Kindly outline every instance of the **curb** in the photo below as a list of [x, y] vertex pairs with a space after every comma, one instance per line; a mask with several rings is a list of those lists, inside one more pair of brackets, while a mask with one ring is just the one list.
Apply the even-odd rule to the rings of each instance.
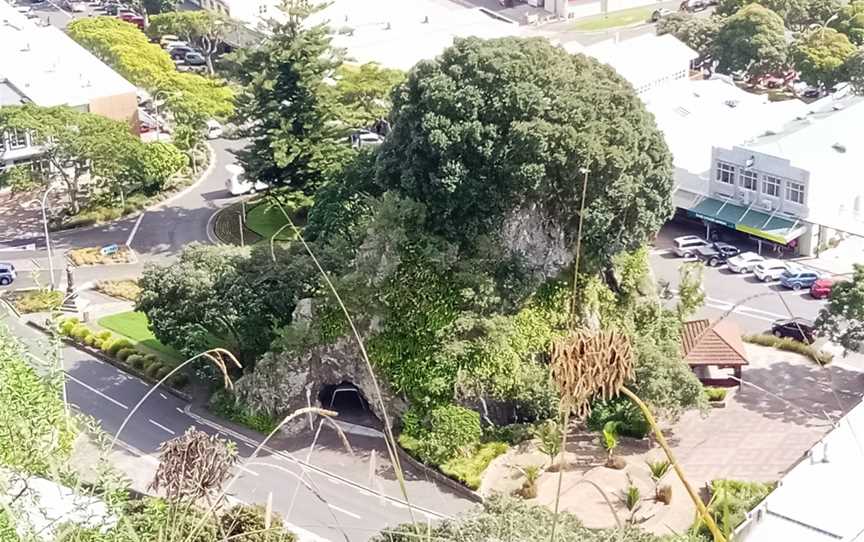
[[[138, 378], [151, 386], [155, 385], [158, 381], [135, 369], [119, 362], [99, 351], [88, 347], [66, 337], [60, 335], [60, 340], [64, 343], [92, 356], [121, 370], [122, 371]], [[158, 389], [163, 390], [188, 403], [192, 402], [191, 396], [185, 393], [175, 389], [170, 386], [164, 384]], [[49, 336], [53, 334], [41, 324], [31, 320], [27, 320], [25, 324]]]
[[5, 295], [0, 295], [0, 303], [4, 304], [8, 307], [10, 311], [16, 318], [20, 319], [21, 315], [13, 303], [8, 300]]

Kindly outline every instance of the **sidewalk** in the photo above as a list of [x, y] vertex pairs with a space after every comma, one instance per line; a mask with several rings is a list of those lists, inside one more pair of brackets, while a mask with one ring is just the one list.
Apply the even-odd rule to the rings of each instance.
[[835, 275], [850, 275], [853, 271], [853, 264], [864, 264], [864, 238], [856, 237], [851, 237], [842, 241], [835, 247], [822, 252], [818, 257], [804, 257], [795, 259], [800, 263], [809, 267]]

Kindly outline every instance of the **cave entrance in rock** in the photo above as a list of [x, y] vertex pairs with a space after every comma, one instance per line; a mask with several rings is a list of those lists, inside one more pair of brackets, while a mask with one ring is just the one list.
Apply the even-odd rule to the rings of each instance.
[[318, 395], [321, 407], [338, 412], [338, 419], [353, 423], [370, 426], [379, 426], [380, 422], [370, 409], [369, 404], [361, 390], [355, 385], [347, 380], [337, 384], [324, 385]]

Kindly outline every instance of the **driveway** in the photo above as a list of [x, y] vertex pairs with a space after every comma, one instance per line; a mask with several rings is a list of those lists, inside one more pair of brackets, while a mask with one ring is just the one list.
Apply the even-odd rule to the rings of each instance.
[[726, 478], [755, 481], [776, 481], [803, 457], [804, 453], [823, 437], [837, 420], [860, 401], [864, 390], [864, 364], [859, 361], [821, 367], [801, 356], [764, 347], [746, 344], [750, 364], [743, 372], [744, 385], [729, 398], [725, 409], [712, 409], [705, 418], [698, 412], [687, 412], [670, 433], [670, 442], [688, 477], [695, 484], [702, 484], [718, 478]]

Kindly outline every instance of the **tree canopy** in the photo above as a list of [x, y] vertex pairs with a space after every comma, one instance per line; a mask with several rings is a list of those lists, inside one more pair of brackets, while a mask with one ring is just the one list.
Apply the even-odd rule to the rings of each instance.
[[787, 51], [784, 22], [780, 16], [759, 4], [749, 4], [725, 20], [715, 39], [712, 55], [718, 62], [718, 71], [725, 73], [742, 71], [752, 76], [758, 76], [775, 73], [784, 69], [787, 64]]
[[825, 336], [833, 342], [842, 346], [845, 352], [859, 352], [864, 342], [864, 266], [856, 263], [851, 280], [838, 282], [834, 284], [826, 306], [821, 310], [816, 322], [818, 333]]
[[213, 57], [224, 43], [226, 35], [236, 29], [236, 23], [221, 13], [209, 10], [190, 10], [186, 11], [173, 11], [155, 15], [150, 18], [146, 33], [154, 39], [166, 34], [176, 35], [201, 50], [207, 62], [207, 67], [210, 74], [214, 74]]
[[661, 35], [669, 33], [703, 56], [710, 52], [711, 47], [722, 25], [722, 18], [714, 16], [705, 17], [685, 12], [676, 12], [660, 19], [656, 25], [657, 34]]
[[671, 216], [672, 160], [663, 138], [629, 84], [608, 68], [582, 55], [566, 55], [543, 39], [506, 38], [486, 41], [472, 38], [458, 40], [435, 60], [420, 62], [394, 94], [393, 131], [379, 152], [377, 176], [382, 187], [424, 204], [430, 230], [460, 243], [497, 230], [507, 214], [519, 208], [537, 207], [566, 232], [568, 244], [574, 241], [584, 168], [589, 169], [583, 246], [592, 257], [603, 257], [641, 245]]
[[245, 88], [238, 98], [237, 118], [256, 120], [246, 131], [252, 142], [238, 157], [249, 177], [273, 185], [283, 184], [310, 193], [321, 184], [326, 176], [339, 171], [351, 153], [345, 141], [346, 129], [339, 120], [328, 80], [342, 63], [340, 55], [331, 48], [329, 32], [324, 25], [305, 26], [307, 11], [294, 7], [287, 7], [285, 23], [272, 23], [270, 35], [256, 47], [239, 51], [236, 58], [240, 68], [237, 74]]
[[837, 17], [829, 23], [831, 26], [847, 36], [851, 42], [858, 46], [864, 45], [864, 0], [854, 0], [845, 4], [840, 10]]
[[383, 67], [375, 63], [368, 63], [357, 66], [344, 64], [336, 71], [336, 98], [342, 109], [339, 114], [342, 121], [353, 127], [367, 127], [372, 125], [376, 120], [387, 117], [392, 106], [390, 99], [391, 91], [405, 79], [405, 73], [399, 70]]
[[716, 12], [721, 15], [729, 16], [733, 15], [746, 6], [753, 4], [757, 4], [769, 9], [779, 15], [787, 27], [795, 29], [802, 29], [811, 24], [822, 24], [840, 9], [840, 3], [836, 0], [721, 0], [716, 8]]
[[850, 57], [856, 52], [856, 48], [845, 35], [831, 28], [820, 28], [805, 32], [793, 43], [790, 51], [794, 64], [800, 75], [801, 79], [812, 85], [830, 87], [846, 78], [845, 68]]

